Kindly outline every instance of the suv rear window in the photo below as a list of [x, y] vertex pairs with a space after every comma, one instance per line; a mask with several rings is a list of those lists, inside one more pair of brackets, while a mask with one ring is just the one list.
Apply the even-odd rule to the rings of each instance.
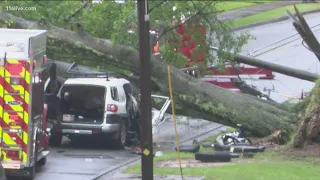
[[103, 122], [105, 102], [105, 97], [106, 91], [105, 87], [101, 86], [79, 85], [64, 85], [61, 91], [60, 107], [61, 115], [67, 114], [74, 116], [73, 120], [67, 120], [68, 122], [79, 123], [101, 123]]

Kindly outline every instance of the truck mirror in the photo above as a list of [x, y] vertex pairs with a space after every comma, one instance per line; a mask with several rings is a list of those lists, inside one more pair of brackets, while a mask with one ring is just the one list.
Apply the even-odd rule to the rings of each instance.
[[57, 79], [56, 70], [56, 63], [52, 63], [50, 66], [49, 72], [50, 80], [55, 81]]

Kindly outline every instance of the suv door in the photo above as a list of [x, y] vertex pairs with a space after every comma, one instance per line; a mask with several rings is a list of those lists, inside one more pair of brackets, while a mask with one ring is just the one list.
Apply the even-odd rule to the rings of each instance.
[[171, 102], [170, 98], [166, 96], [152, 95], [150, 96], [155, 99], [160, 99], [164, 101], [164, 102], [160, 109], [159, 110], [153, 109], [152, 112], [152, 130], [153, 134], [157, 131], [159, 127], [164, 121], [164, 117], [165, 113], [169, 106]]
[[125, 94], [124, 95], [124, 90], [120, 88], [117, 86], [111, 86], [110, 88], [111, 96], [112, 100], [116, 102], [116, 104], [118, 107], [118, 111], [119, 115], [123, 115], [126, 114], [126, 108], [125, 110], [126, 105]]
[[139, 109], [138, 108], [138, 104], [132, 93], [132, 89], [130, 84], [128, 83], [127, 83], [123, 85], [124, 93], [125, 91], [126, 101], [126, 108], [129, 110], [131, 114], [131, 118], [135, 118], [137, 114]]
[[45, 96], [45, 103], [46, 103], [48, 108], [47, 113], [47, 118], [50, 119], [56, 119], [58, 107], [59, 105], [59, 100], [57, 96], [58, 93], [62, 85], [65, 81], [65, 79], [63, 78], [57, 78], [57, 81], [51, 81], [49, 77], [47, 81], [45, 84], [45, 90], [44, 88]]

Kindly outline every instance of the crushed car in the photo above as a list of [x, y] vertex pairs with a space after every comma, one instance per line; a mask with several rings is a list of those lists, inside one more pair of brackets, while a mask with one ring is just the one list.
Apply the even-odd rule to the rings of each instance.
[[[94, 136], [102, 140], [113, 141], [114, 145], [120, 148], [124, 148], [126, 146], [130, 132], [136, 132], [139, 126], [138, 124], [140, 113], [137, 101], [133, 96], [130, 82], [125, 79], [116, 77], [110, 73], [99, 72], [93, 73], [89, 73], [79, 72], [77, 69], [77, 64], [73, 63], [69, 69], [68, 72], [71, 77], [66, 79], [55, 92], [50, 94], [51, 98], [47, 97], [47, 101], [55, 101], [54, 106], [55, 104], [56, 110], [53, 105], [47, 109], [56, 120], [51, 121], [50, 136], [49, 143], [53, 146], [59, 146], [62, 141], [62, 137], [65, 136], [72, 140], [85, 136]], [[49, 83], [46, 88], [50, 87]]]

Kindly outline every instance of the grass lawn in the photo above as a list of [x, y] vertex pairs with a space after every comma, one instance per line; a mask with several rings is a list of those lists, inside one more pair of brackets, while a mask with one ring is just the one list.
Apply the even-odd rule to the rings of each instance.
[[[280, 8], [273, 10], [264, 12], [254, 15], [238, 19], [231, 22], [232, 27], [236, 27], [250, 24], [260, 22], [269, 20], [280, 17], [286, 15], [286, 10], [288, 10], [293, 13], [295, 12], [293, 6], [287, 6], [285, 7]], [[318, 3], [314, 4], [301, 4], [297, 5], [297, 7], [300, 12], [317, 9], [320, 9], [320, 4]]]
[[[251, 180], [274, 180], [278, 179], [285, 180], [301, 179], [312, 180], [318, 180], [320, 176], [320, 156], [312, 157], [304, 157], [306, 155], [288, 154], [287, 146], [278, 150], [267, 150], [263, 153], [256, 154], [254, 158], [248, 159], [240, 158], [232, 160], [233, 164], [224, 166], [202, 167], [191, 167], [183, 168], [183, 174], [186, 176], [204, 176], [208, 180], [236, 180], [240, 179]], [[163, 175], [180, 175], [180, 168], [164, 168], [154, 167], [154, 174]], [[155, 157], [154, 162], [158, 163], [162, 161], [173, 160], [177, 160], [177, 152], [168, 152], [159, 157]], [[124, 170], [124, 173], [136, 174], [140, 173], [141, 165], [134, 165]], [[190, 153], [181, 153], [181, 159], [194, 159], [194, 154]], [[202, 148], [200, 151], [204, 152], [213, 151], [212, 149]], [[209, 139], [214, 139], [218, 136], [215, 136]]]
[[217, 1], [215, 4], [215, 8], [216, 6], [217, 10], [222, 11], [228, 11], [242, 8], [256, 5], [255, 3], [247, 2], [224, 2], [226, 1], [221, 2]]

